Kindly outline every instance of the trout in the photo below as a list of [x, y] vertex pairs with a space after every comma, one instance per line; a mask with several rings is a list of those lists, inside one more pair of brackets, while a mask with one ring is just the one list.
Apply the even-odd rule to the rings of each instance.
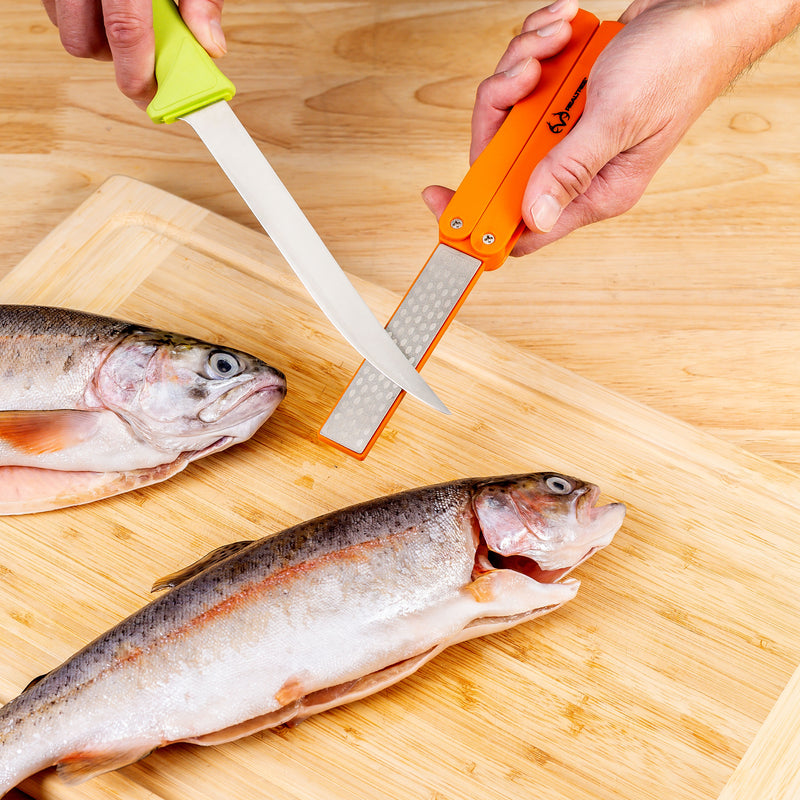
[[75, 782], [130, 764], [154, 749], [178, 741], [211, 746], [305, 717], [371, 694], [406, 677], [450, 645], [514, 626], [556, 609], [575, 596], [580, 582], [565, 575], [611, 541], [622, 523], [626, 509], [620, 502], [597, 506], [598, 487], [566, 476], [547, 473], [484, 479], [467, 479], [413, 490], [359, 504], [292, 527], [267, 538], [225, 545], [186, 569], [158, 581], [153, 589], [170, 589], [30, 686], [0, 710], [0, 796], [30, 775], [55, 764], [64, 780]]
[[184, 469], [189, 462], [250, 438], [274, 410], [287, 392], [284, 374], [250, 355], [178, 334], [72, 310], [37, 306], [0, 305], [0, 514], [22, 514], [84, 503], [161, 481]]

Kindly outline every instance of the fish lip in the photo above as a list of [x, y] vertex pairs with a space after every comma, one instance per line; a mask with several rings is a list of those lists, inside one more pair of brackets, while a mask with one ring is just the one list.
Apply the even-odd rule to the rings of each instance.
[[[242, 391], [240, 396], [229, 406], [224, 411], [223, 416], [227, 417], [246, 403], [260, 396], [269, 396], [269, 415], [286, 396], [287, 388], [285, 380], [281, 382], [272, 382], [265, 385], [257, 383], [249, 387], [249, 391]], [[232, 387], [212, 400], [198, 414], [198, 419], [202, 422], [210, 424], [220, 419], [221, 415], [210, 410], [217, 409], [230, 394], [240, 390], [248, 384], [240, 383]], [[264, 411], [264, 407], [259, 405], [259, 409], [238, 422], [261, 415]]]

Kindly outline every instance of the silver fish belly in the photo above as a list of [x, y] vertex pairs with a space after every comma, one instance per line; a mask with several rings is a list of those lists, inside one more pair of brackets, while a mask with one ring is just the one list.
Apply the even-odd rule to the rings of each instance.
[[0, 514], [28, 513], [87, 502], [160, 481], [182, 470], [191, 461], [251, 437], [286, 395], [285, 376], [251, 355], [176, 334], [100, 316], [60, 308], [0, 305]]
[[[174, 587], [93, 642], [0, 709], [0, 795], [34, 772], [56, 764], [64, 779], [78, 781], [137, 760], [155, 748], [178, 741], [213, 745], [310, 715], [372, 693], [407, 676], [450, 644], [516, 625], [557, 608], [575, 596], [579, 583], [564, 576], [611, 540], [624, 519], [625, 507], [618, 503], [597, 507], [598, 490], [590, 484], [549, 473], [491, 479], [467, 479], [381, 498], [312, 520], [262, 540], [230, 544], [156, 585]], [[520, 553], [546, 550], [546, 569]], [[500, 541], [505, 552], [491, 549]], [[518, 545], [507, 544], [512, 533]]]

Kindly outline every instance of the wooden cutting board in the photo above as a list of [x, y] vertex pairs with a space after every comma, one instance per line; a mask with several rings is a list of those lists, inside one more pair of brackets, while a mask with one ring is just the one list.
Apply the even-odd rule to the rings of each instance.
[[[541, 798], [545, 800], [695, 800], [718, 797], [800, 661], [797, 533], [800, 529], [800, 480], [796, 475], [456, 322], [424, 371], [454, 414], [446, 418], [407, 398], [363, 464], [318, 443], [316, 433], [360, 359], [323, 318], [266, 237], [147, 185], [120, 176], [109, 181], [0, 282], [0, 302], [55, 304], [110, 314], [247, 349], [287, 372], [290, 391], [283, 405], [249, 443], [197, 463], [169, 482], [81, 508], [0, 520], [0, 700], [4, 701], [147, 600], [150, 583], [225, 542], [261, 536], [332, 509], [399, 489], [466, 476], [552, 469], [596, 481], [608, 500], [622, 500], [629, 508], [626, 523], [612, 545], [578, 570], [583, 586], [577, 598], [557, 613], [507, 632], [451, 648], [408, 680], [372, 698], [320, 715], [292, 729], [279, 729], [214, 748], [178, 745], [161, 750], [135, 765], [74, 788], [46, 772], [21, 787], [36, 798], [409, 798]], [[356, 282], [379, 318], [387, 318], [399, 298], [372, 285]]]

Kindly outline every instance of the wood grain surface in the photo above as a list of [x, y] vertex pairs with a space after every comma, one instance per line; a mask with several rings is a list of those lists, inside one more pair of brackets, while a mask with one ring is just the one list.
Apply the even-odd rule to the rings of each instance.
[[[800, 164], [796, 151], [800, 116], [800, 46], [796, 38], [779, 45], [704, 114], [660, 171], [641, 203], [624, 217], [583, 230], [537, 255], [514, 261], [483, 280], [460, 315], [462, 321], [786, 465], [800, 465], [800, 364], [799, 281], [797, 268]], [[525, 15], [540, 5], [532, 0], [354, 0], [270, 2], [266, 0], [227, 0], [223, 19], [230, 49], [221, 65], [239, 88], [235, 109], [347, 271], [395, 291], [404, 291], [434, 246], [435, 223], [419, 199], [420, 190], [429, 183], [457, 184], [466, 169], [470, 111], [477, 83], [490, 72]], [[155, 126], [115, 89], [111, 65], [72, 58], [64, 52], [38, 0], [19, 0], [0, 6], [0, 211], [0, 275], [11, 267], [113, 173], [141, 179], [255, 229], [256, 222], [186, 125]], [[583, 6], [604, 18], [617, 18], [627, 3], [586, 1]]]
[[[514, 261], [482, 280], [458, 318], [470, 326], [790, 468], [800, 468], [800, 430], [796, 410], [800, 399], [798, 250], [800, 46], [795, 38], [780, 44], [705, 113], [663, 167], [638, 206], [623, 217], [580, 231], [537, 255]], [[398, 293], [405, 289], [433, 247], [434, 223], [417, 196], [426, 183], [456, 184], [465, 171], [471, 105], [477, 83], [488, 73], [534, 2], [463, 0], [329, 2], [226, 0], [224, 20], [230, 51], [221, 64], [238, 87], [235, 109], [348, 272]], [[0, 6], [0, 278], [113, 174], [128, 174], [254, 229], [258, 226], [188, 127], [156, 127], [115, 89], [111, 65], [75, 59], [65, 54], [38, 0], [19, 0]], [[616, 18], [627, 3], [585, 1], [583, 6], [604, 18]], [[775, 729], [758, 747], [798, 733], [789, 722]], [[761, 798], [754, 783], [738, 782], [735, 798]], [[765, 770], [769, 760], [762, 749], [747, 768]], [[788, 694], [778, 711], [797, 702]]]
[[[800, 483], [794, 473], [457, 322], [424, 370], [454, 413], [447, 418], [407, 399], [364, 464], [318, 443], [315, 433], [359, 360], [337, 336], [264, 236], [142, 183], [116, 177], [102, 187], [0, 282], [0, 302], [41, 302], [112, 314], [247, 349], [287, 372], [290, 392], [283, 405], [250, 442], [192, 465], [172, 481], [80, 508], [2, 520], [2, 582], [0, 586], [2, 649], [16, 657], [0, 661], [0, 699], [4, 701], [145, 601], [152, 578], [168, 573], [227, 541], [260, 537], [295, 522], [369, 497], [454, 477], [552, 469], [598, 482], [606, 499], [626, 502], [629, 514], [613, 545], [577, 571], [584, 584], [576, 601], [544, 620], [450, 649], [407, 681], [374, 697], [313, 718], [296, 728], [263, 733], [219, 748], [172, 746], [116, 773], [71, 789], [48, 771], [21, 787], [35, 798], [215, 798], [221, 796], [299, 798], [529, 798], [533, 792], [548, 800], [693, 800], [717, 797], [799, 663], [796, 531], [800, 525]], [[389, 314], [399, 297], [361, 280], [357, 286], [377, 313]]]

